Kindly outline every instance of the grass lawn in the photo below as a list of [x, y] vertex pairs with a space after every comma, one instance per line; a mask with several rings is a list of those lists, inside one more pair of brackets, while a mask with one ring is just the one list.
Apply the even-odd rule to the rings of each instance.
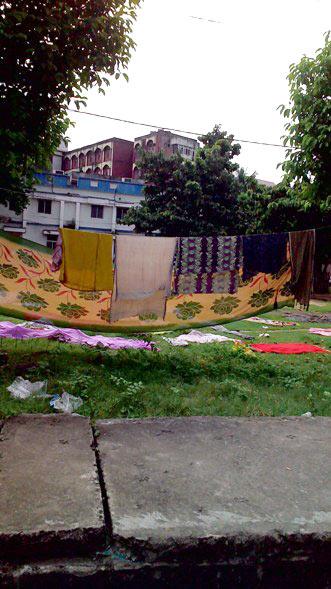
[[[8, 340], [1, 340], [0, 395], [0, 418], [21, 413], [52, 412], [48, 400], [29, 399], [25, 400], [12, 399], [6, 388], [18, 374], [33, 381], [48, 379], [48, 393], [60, 393], [64, 390], [82, 398], [84, 402], [78, 413], [94, 418], [201, 415], [247, 416], [252, 415], [298, 415], [310, 411], [315, 415], [331, 415], [331, 355], [310, 354], [295, 356], [268, 354], [247, 355], [242, 351], [236, 351], [232, 343], [224, 344], [190, 345], [186, 348], [174, 348], [164, 341], [160, 334], [149, 334], [149, 338], [156, 342], [161, 351], [153, 352], [136, 350], [116, 351], [102, 351], [42, 340], [24, 342]], [[308, 329], [312, 326], [331, 327], [327, 324], [315, 324], [302, 323], [296, 327], [262, 329], [260, 325], [245, 321], [238, 321], [225, 325], [229, 329], [243, 329], [251, 332], [257, 342], [278, 342], [291, 341], [312, 343], [331, 349], [331, 338], [309, 334]], [[325, 312], [331, 310], [331, 303], [319, 303], [311, 306], [311, 311]], [[281, 311], [265, 314], [266, 317], [286, 320]], [[258, 334], [268, 332], [271, 337], [259, 339]], [[204, 327], [203, 332], [214, 331]], [[175, 337], [181, 332], [170, 334]], [[9, 320], [1, 316], [0, 320]]]

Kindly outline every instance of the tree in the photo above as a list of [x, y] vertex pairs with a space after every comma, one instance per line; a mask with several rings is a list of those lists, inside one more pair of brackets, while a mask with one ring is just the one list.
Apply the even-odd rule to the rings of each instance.
[[132, 26], [140, 0], [0, 0], [0, 155], [1, 159], [0, 176], [0, 203], [10, 203], [18, 213], [26, 206], [28, 199], [26, 192], [33, 184], [33, 173], [39, 169], [45, 169], [70, 124], [66, 111], [71, 99], [75, 97], [77, 109], [84, 102], [83, 93], [92, 86], [96, 86], [103, 92], [103, 85], [109, 85], [108, 75], [120, 76], [127, 66], [134, 43], [131, 37]]
[[325, 46], [317, 51], [315, 59], [304, 56], [298, 64], [291, 64], [288, 78], [290, 91], [290, 104], [287, 109], [283, 104], [280, 108], [283, 115], [288, 121], [285, 126], [284, 145], [288, 147], [286, 154], [286, 161], [281, 165], [285, 173], [284, 181], [292, 186], [301, 202], [307, 206], [313, 203], [320, 203], [323, 210], [331, 210], [331, 103], [330, 99], [331, 77], [331, 45], [329, 33], [325, 37]]
[[238, 214], [238, 195], [249, 180], [233, 160], [240, 152], [240, 145], [234, 142], [234, 137], [221, 130], [219, 126], [215, 126], [212, 132], [198, 139], [204, 144], [198, 151], [195, 161], [185, 160], [178, 154], [167, 158], [163, 153], [152, 154], [142, 152], [139, 166], [146, 183], [144, 190], [145, 199], [139, 207], [130, 210], [123, 220], [123, 224], [134, 224], [137, 232], [149, 233], [159, 231], [161, 235], [176, 236], [188, 236], [226, 234], [236, 233]]
[[293, 231], [311, 228], [331, 225], [331, 210], [322, 209], [319, 204], [314, 202], [305, 204], [297, 198], [297, 193], [283, 182], [275, 186], [271, 187], [260, 185], [248, 188], [240, 194], [238, 199], [239, 213], [238, 233], [243, 234], [249, 234]]

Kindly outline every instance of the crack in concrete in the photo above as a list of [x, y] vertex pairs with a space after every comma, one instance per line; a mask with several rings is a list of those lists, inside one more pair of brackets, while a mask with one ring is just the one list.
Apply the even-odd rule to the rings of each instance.
[[113, 534], [113, 528], [108, 495], [103, 473], [99, 449], [98, 446], [98, 433], [96, 428], [91, 422], [91, 428], [92, 432], [93, 440], [92, 448], [95, 454], [97, 471], [99, 484], [104, 516], [105, 531], [106, 539], [106, 545], [108, 546], [111, 542]]

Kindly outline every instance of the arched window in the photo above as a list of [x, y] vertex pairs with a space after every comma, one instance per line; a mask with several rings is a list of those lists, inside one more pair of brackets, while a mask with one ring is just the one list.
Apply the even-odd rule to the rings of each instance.
[[81, 168], [85, 166], [86, 165], [85, 162], [85, 155], [82, 153], [80, 153], [79, 158], [79, 168]]
[[98, 167], [96, 167], [94, 171], [94, 174], [101, 174], [101, 169]]
[[102, 153], [100, 148], [97, 148], [95, 151], [95, 163], [97, 164], [102, 162]]
[[86, 170], [86, 174], [91, 174], [92, 172], [91, 168], [89, 168]]
[[141, 173], [139, 168], [136, 165], [133, 170], [133, 178], [135, 179], [139, 179], [141, 177]]
[[154, 144], [153, 140], [149, 139], [151, 140], [148, 140], [146, 144], [146, 148], [148, 152], [153, 152], [154, 150], [155, 145]]
[[110, 146], [106, 146], [103, 151], [103, 161], [106, 162], [111, 161], [111, 150]]
[[78, 167], [78, 159], [76, 155], [73, 155], [71, 159], [71, 168], [73, 169], [77, 169]]
[[71, 161], [69, 157], [65, 157], [63, 161], [63, 170], [66, 171], [70, 170], [71, 166]]
[[103, 168], [103, 176], [109, 177], [110, 175], [110, 167], [107, 165], [106, 164]]
[[138, 151], [141, 147], [141, 143], [139, 142], [137, 142], [134, 147], [135, 151]]
[[87, 152], [86, 161], [87, 159], [87, 165], [90, 165], [94, 163], [94, 155], [93, 150], [92, 152], [91, 150]]

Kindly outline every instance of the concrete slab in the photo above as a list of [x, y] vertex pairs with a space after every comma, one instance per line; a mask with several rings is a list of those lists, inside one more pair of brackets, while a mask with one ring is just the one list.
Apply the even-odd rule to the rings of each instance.
[[143, 562], [185, 560], [193, 562], [222, 562], [245, 557], [247, 562], [276, 558], [285, 560], [304, 557], [321, 563], [330, 557], [331, 520], [330, 461], [331, 420], [327, 418], [237, 418], [195, 417], [189, 418], [130, 420], [102, 420], [97, 422], [99, 451], [112, 519], [114, 541]]
[[0, 438], [0, 559], [22, 559], [33, 556], [40, 558], [51, 555], [52, 557], [85, 553], [101, 548], [105, 540], [102, 501], [95, 462], [95, 454], [91, 447], [92, 435], [89, 420], [80, 416], [50, 415], [24, 415], [8, 419], [3, 426]]

